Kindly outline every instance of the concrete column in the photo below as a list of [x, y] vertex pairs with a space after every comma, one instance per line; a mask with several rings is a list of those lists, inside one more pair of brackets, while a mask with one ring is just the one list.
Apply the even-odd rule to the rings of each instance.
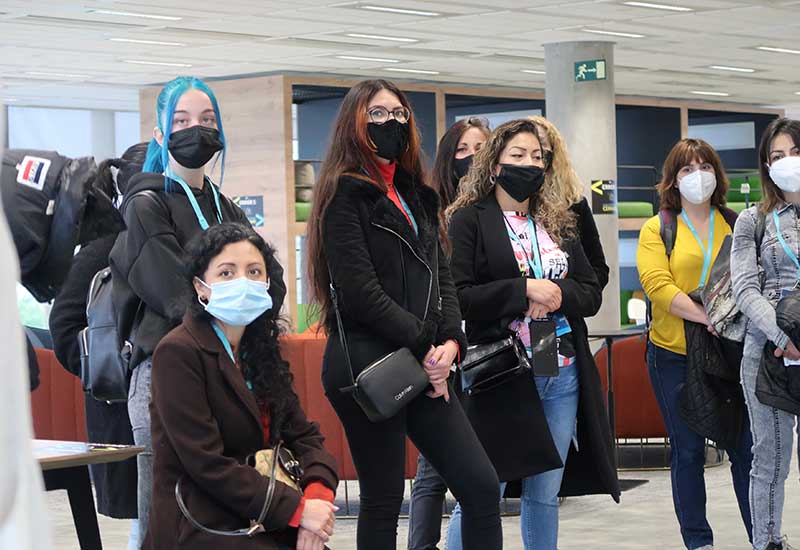
[[105, 110], [92, 110], [90, 115], [91, 121], [91, 148], [92, 154], [98, 164], [103, 160], [115, 157], [115, 129], [114, 112]]
[[[598, 180], [617, 180], [616, 135], [613, 42], [588, 42], [545, 43], [546, 89], [546, 116], [561, 132], [566, 142], [573, 165], [584, 184], [584, 193], [591, 207], [593, 202], [591, 183]], [[595, 317], [587, 320], [590, 329], [619, 328], [620, 318], [618, 237], [618, 221], [615, 190], [613, 212], [594, 214], [610, 273], [609, 282], [604, 292], [602, 309]], [[605, 60], [604, 67], [587, 64], [589, 72], [583, 71], [581, 80], [576, 80], [576, 62]]]

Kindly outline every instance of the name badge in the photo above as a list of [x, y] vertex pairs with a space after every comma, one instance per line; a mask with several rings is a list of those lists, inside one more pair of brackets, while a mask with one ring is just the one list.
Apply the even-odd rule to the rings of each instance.
[[553, 314], [552, 318], [555, 324], [555, 328], [556, 336], [560, 337], [571, 332], [571, 328], [567, 319], [563, 314]]

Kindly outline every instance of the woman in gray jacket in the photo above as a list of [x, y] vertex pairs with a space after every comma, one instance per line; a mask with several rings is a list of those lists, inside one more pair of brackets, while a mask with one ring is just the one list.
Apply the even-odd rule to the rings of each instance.
[[[798, 286], [800, 278], [800, 165], [800, 121], [782, 118], [774, 121], [765, 131], [759, 149], [759, 162], [763, 192], [762, 204], [751, 207], [739, 216], [735, 227], [731, 258], [732, 282], [737, 304], [749, 319], [741, 368], [741, 378], [750, 418], [753, 441], [753, 460], [751, 472], [750, 492], [754, 550], [792, 550], [785, 538], [781, 536], [781, 519], [784, 501], [784, 484], [788, 476], [794, 445], [792, 437], [797, 416], [761, 403], [756, 395], [756, 381], [765, 345], [769, 341], [776, 345], [775, 356], [784, 358], [787, 368], [800, 368], [800, 352], [777, 324], [775, 306], [784, 294]], [[759, 275], [763, 271], [763, 283]]]

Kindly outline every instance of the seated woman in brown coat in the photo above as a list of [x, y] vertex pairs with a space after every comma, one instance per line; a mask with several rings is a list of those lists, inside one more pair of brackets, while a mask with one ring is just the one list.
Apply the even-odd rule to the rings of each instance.
[[[318, 426], [308, 421], [293, 390], [288, 364], [281, 358], [278, 340], [279, 328], [268, 291], [270, 277], [266, 269], [275, 253], [252, 228], [227, 222], [207, 229], [190, 247], [186, 263], [193, 290], [183, 322], [162, 340], [154, 353], [151, 406], [154, 459], [154, 478], [150, 525], [144, 547], [148, 549], [201, 549], [321, 550], [333, 532], [335, 506], [332, 499], [338, 482], [334, 457], [324, 450]], [[249, 465], [248, 457], [279, 442], [292, 452], [302, 468], [298, 483], [305, 494], [278, 480], [271, 501], [267, 502], [270, 479]], [[185, 508], [178, 507], [178, 492]], [[237, 529], [240, 536], [227, 536]]]

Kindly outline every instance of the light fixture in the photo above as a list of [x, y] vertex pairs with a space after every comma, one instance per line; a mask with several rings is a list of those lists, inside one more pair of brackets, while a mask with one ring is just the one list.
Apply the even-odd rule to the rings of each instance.
[[5, 102], [16, 102], [19, 100], [16, 98], [2, 98], [0, 101]]
[[649, 8], [654, 9], [669, 11], [682, 12], [691, 12], [695, 10], [687, 7], [670, 5], [646, 2], [632, 1], [628, 1], [623, 3], [625, 5], [635, 7]]
[[357, 56], [341, 55], [337, 55], [336, 58], [345, 60], [360, 61], [372, 62], [385, 63], [399, 63], [400, 61], [395, 59], [379, 58], [367, 57]]
[[23, 74], [30, 76], [44, 77], [62, 79], [76, 79], [89, 78], [89, 75], [82, 74], [62, 73], [54, 72], [32, 71], [28, 71]]
[[193, 66], [191, 64], [171, 62], [162, 62], [142, 60], [125, 59], [121, 62], [132, 64], [163, 66], [174, 67], [189, 68]]
[[140, 13], [134, 12], [121, 11], [98, 9], [88, 9], [87, 12], [102, 15], [120, 16], [141, 18], [174, 21], [182, 20], [182, 17]]
[[186, 43], [174, 42], [151, 40], [136, 39], [124, 38], [110, 38], [109, 41], [124, 43], [129, 43], [149, 45], [174, 46], [186, 46]]
[[800, 91], [796, 92], [795, 91], [795, 95], [800, 95]]
[[360, 5], [359, 8], [366, 10], [384, 12], [408, 15], [413, 15], [429, 17], [435, 17], [442, 14], [435, 12], [391, 7], [372, 5]]
[[613, 31], [609, 31], [596, 29], [582, 29], [584, 32], [603, 35], [615, 36], [629, 38], [643, 38], [646, 36], [639, 34]]
[[796, 50], [784, 48], [767, 46], [759, 46], [755, 48], [762, 51], [774, 52], [777, 53], [796, 54], [800, 54], [800, 50]]
[[542, 75], [546, 74], [545, 71], [541, 70], [526, 69], [522, 69], [521, 72], [531, 74]]
[[695, 90], [697, 91], [690, 91], [689, 93], [697, 95], [712, 96], [727, 97], [731, 95], [730, 93], [710, 91], [699, 91]]
[[410, 43], [419, 42], [415, 39], [402, 37], [398, 37], [379, 35], [356, 33], [347, 33], [345, 36], [353, 38], [369, 39], [374, 40], [382, 40], [395, 42]]
[[719, 65], [712, 65], [708, 68], [719, 70], [746, 73], [754, 73], [756, 69], [729, 66]]
[[437, 71], [426, 70], [418, 69], [394, 68], [384, 68], [383, 70], [395, 72], [408, 73], [421, 74], [432, 75], [436, 75], [441, 74]]

